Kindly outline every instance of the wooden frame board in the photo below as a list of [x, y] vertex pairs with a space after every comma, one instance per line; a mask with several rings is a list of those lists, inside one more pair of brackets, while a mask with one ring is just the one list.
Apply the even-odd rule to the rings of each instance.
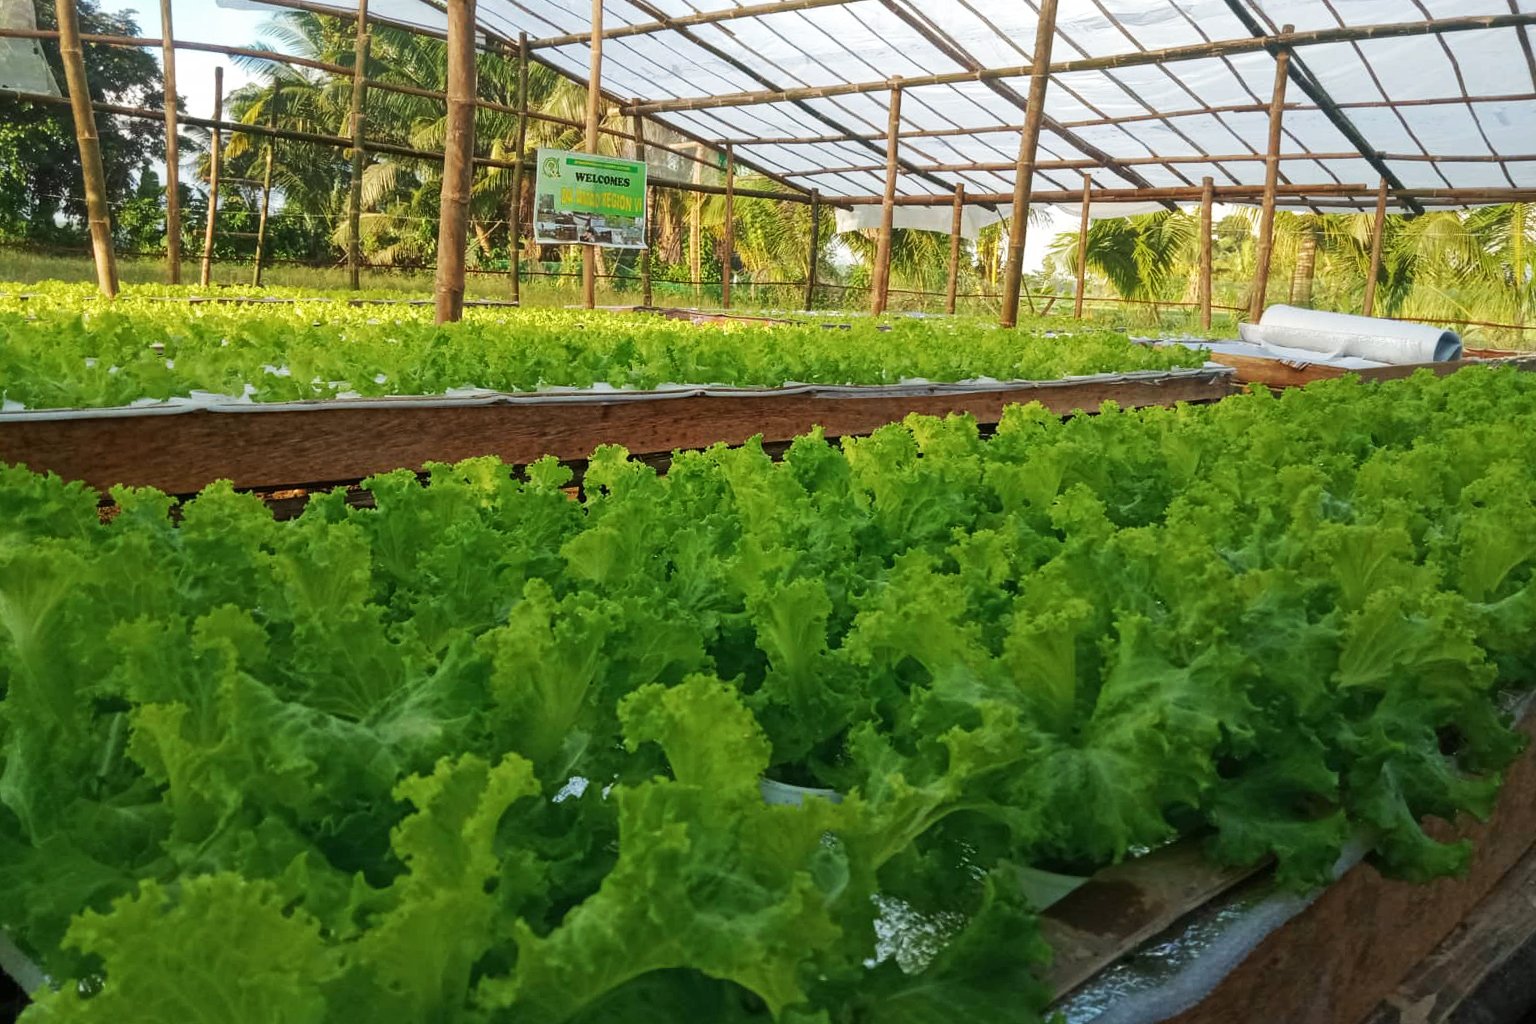
[[1529, 1019], [1536, 1006], [1536, 850], [1531, 851], [1433, 953], [1414, 969], [1401, 985], [1378, 1006], [1367, 1024], [1508, 1024]]
[[[1443, 965], [1429, 958], [1443, 942], [1454, 951], [1470, 942], [1476, 949], [1536, 933], [1536, 920], [1513, 922], [1497, 914], [1479, 931], [1475, 908], [1497, 891], [1514, 869], [1536, 857], [1536, 743], [1509, 770], [1495, 812], [1488, 822], [1432, 820], [1427, 826], [1436, 839], [1471, 838], [1476, 848], [1467, 876], [1421, 884], [1386, 879], [1368, 862], [1355, 866], [1304, 910], [1268, 936], [1197, 1005], [1169, 1019], [1172, 1024], [1355, 1024], [1428, 1024], [1439, 1017], [1384, 1014], [1380, 1005], [1396, 992], [1415, 994], [1416, 1008], [1427, 1013], [1437, 1001], [1425, 1001], [1425, 985], [1455, 988], [1458, 998], [1470, 984], [1464, 958]], [[1223, 871], [1178, 847], [1106, 870], [1045, 914], [1045, 935], [1066, 951], [1046, 977], [1058, 998], [1241, 881], [1244, 873]], [[1526, 715], [1520, 728], [1528, 739], [1536, 738], [1536, 716]], [[1086, 914], [1081, 911], [1094, 906], [1115, 908], [1113, 913]]]
[[983, 423], [997, 423], [1005, 406], [1037, 401], [1058, 414], [1097, 410], [1107, 400], [1125, 407], [1216, 401], [1234, 392], [1229, 371], [1193, 370], [979, 389], [930, 388], [791, 389], [623, 398], [450, 404], [331, 401], [274, 410], [248, 405], [241, 411], [196, 411], [174, 414], [83, 415], [0, 420], [0, 462], [19, 463], [104, 490], [116, 484], [154, 487], [171, 494], [192, 494], [215, 480], [228, 479], [241, 488], [273, 488], [359, 480], [375, 473], [493, 454], [512, 464], [527, 464], [547, 454], [566, 460], [584, 459], [600, 444], [621, 444], [637, 455], [742, 443], [760, 435], [767, 442], [788, 441], [819, 426], [830, 436], [860, 435], [911, 414], [969, 413]]
[[1421, 370], [1428, 370], [1439, 376], [1451, 374], [1467, 366], [1488, 364], [1513, 365], [1525, 370], [1536, 370], [1536, 355], [1502, 355], [1494, 359], [1469, 358], [1460, 360], [1375, 367], [1364, 369], [1349, 369], [1325, 363], [1302, 362], [1227, 353], [1213, 352], [1209, 356], [1210, 361], [1233, 368], [1237, 373], [1237, 381], [1244, 385], [1260, 384], [1273, 388], [1299, 387], [1321, 380], [1333, 379], [1352, 374], [1368, 381], [1385, 381], [1405, 378]]

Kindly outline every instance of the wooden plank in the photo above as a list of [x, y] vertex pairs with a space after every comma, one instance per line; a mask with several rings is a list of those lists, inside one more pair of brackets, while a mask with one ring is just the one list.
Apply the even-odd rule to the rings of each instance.
[[[1437, 880], [1423, 885], [1383, 878], [1370, 864], [1360, 864], [1322, 894], [1310, 907], [1268, 937], [1196, 1007], [1171, 1019], [1174, 1024], [1247, 1024], [1259, 1018], [1270, 1024], [1359, 1024], [1430, 954], [1536, 845], [1536, 748], [1533, 744], [1510, 770], [1494, 814], [1487, 823], [1430, 821], [1426, 827], [1437, 839], [1470, 838], [1476, 846], [1472, 864], [1465, 878]], [[1520, 729], [1528, 736], [1536, 735], [1536, 719], [1528, 715]]]
[[1406, 378], [1421, 370], [1429, 370], [1438, 376], [1445, 376], [1471, 365], [1511, 365], [1526, 371], [1536, 370], [1536, 356], [1522, 355], [1493, 359], [1472, 359], [1375, 367], [1364, 369], [1351, 369], [1324, 363], [1300, 362], [1263, 357], [1214, 352], [1209, 355], [1209, 360], [1236, 369], [1238, 383], [1245, 385], [1263, 385], [1273, 388], [1299, 387], [1321, 380], [1333, 379], [1352, 374], [1369, 381], [1386, 381]]
[[1199, 840], [1187, 840], [1099, 872], [1087, 883], [1043, 913], [1042, 934], [1052, 947], [1053, 957], [1044, 979], [1057, 1000], [1133, 949], [1163, 931], [1194, 910], [1261, 870], [1264, 865], [1241, 868], [1221, 867], [1204, 858]]
[[602, 443], [620, 443], [636, 454], [742, 443], [760, 434], [766, 441], [787, 441], [821, 425], [832, 436], [860, 435], [912, 413], [934, 415], [967, 412], [983, 423], [996, 423], [1006, 405], [1036, 401], [1063, 415], [1114, 401], [1125, 407], [1219, 400], [1233, 391], [1228, 375], [1196, 372], [1111, 382], [1090, 380], [1055, 386], [918, 395], [775, 394], [770, 392], [644, 400], [588, 401], [484, 406], [348, 408], [340, 403], [316, 409], [0, 422], [0, 462], [19, 463], [105, 489], [115, 484], [152, 486], [173, 494], [192, 494], [216, 479], [229, 479], [241, 488], [267, 488], [356, 479], [401, 467], [417, 469], [430, 461], [454, 461], [477, 455], [497, 455], [509, 463], [524, 464], [550, 453], [562, 459], [583, 459]]
[[[1531, 851], [1477, 908], [1371, 1015], [1368, 1024], [1441, 1024], [1455, 1020], [1515, 1021], [1536, 1006], [1536, 986], [1530, 985], [1530, 959], [1536, 956], [1536, 851]], [[1505, 992], [1515, 975], [1523, 975], [1527, 983], [1524, 992]]]

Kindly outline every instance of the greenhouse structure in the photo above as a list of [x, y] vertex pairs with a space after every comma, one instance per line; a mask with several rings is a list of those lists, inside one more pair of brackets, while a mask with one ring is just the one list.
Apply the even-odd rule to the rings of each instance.
[[[1536, 1003], [1536, 345], [1536, 5], [1529, 0], [340, 0], [214, 0], [274, 26], [259, 45], [178, 36], [186, 0], [159, 0], [157, 35], [102, 0], [0, 0], [0, 261], [0, 411], [0, 1024], [607, 1024], [779, 1024], [1532, 1023]], [[273, 286], [282, 216], [302, 205], [321, 256]], [[373, 248], [432, 278], [433, 295], [363, 287]], [[191, 54], [250, 72], [230, 91], [218, 68], [209, 118], [188, 111]], [[213, 281], [234, 240], [252, 255], [250, 286]], [[1041, 271], [1029, 265], [1048, 212], [1068, 222]], [[740, 252], [754, 254], [777, 293], [761, 302]], [[1094, 274], [1122, 293], [1109, 314], [1091, 308]], [[1347, 273], [1353, 283], [1315, 303], [1312, 278]]]

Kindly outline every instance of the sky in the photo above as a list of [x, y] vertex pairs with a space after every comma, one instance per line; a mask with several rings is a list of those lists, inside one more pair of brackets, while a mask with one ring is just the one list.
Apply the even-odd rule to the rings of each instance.
[[[177, 39], [245, 47], [257, 41], [262, 26], [270, 17], [270, 13], [223, 9], [210, 0], [172, 0], [172, 15]], [[212, 117], [214, 103], [214, 75], [216, 66], [224, 66], [225, 95], [253, 80], [252, 76], [226, 56], [182, 50], [177, 55], [178, 89], [187, 100], [187, 112], [193, 116]], [[143, 36], [157, 38], [161, 35], [159, 0], [105, 0], [101, 6], [107, 11], [132, 13]]]
[[[178, 39], [235, 46], [250, 46], [258, 41], [263, 27], [271, 17], [271, 11], [246, 11], [221, 8], [211, 0], [173, 0], [172, 6], [175, 34]], [[177, 56], [178, 89], [186, 100], [188, 114], [211, 118], [214, 104], [214, 70], [223, 65], [226, 95], [253, 80], [253, 76], [227, 56], [183, 50]], [[1038, 270], [1043, 263], [1048, 246], [1058, 232], [1076, 228], [1076, 215], [1053, 210], [1048, 224], [1033, 224], [1026, 240], [1025, 268], [1030, 271]], [[158, 38], [161, 32], [158, 0], [105, 0], [101, 6], [107, 11], [133, 13], [143, 36]]]

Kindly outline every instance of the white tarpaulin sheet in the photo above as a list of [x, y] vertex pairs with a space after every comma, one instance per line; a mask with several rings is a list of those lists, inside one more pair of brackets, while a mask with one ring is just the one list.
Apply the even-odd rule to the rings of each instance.
[[[930, 231], [949, 235], [953, 224], [953, 210], [949, 207], [898, 207], [893, 210], [893, 228]], [[836, 230], [840, 233], [852, 231], [879, 229], [881, 222], [881, 207], [873, 205], [859, 205], [848, 208], [835, 208]], [[978, 238], [982, 229], [996, 223], [1001, 219], [999, 215], [978, 206], [966, 206], [963, 211], [961, 237], [973, 241]]]
[[[38, 43], [30, 40], [16, 39], [0, 39], [0, 88], [55, 95], [60, 93]], [[0, 29], [36, 29], [33, 0], [0, 0]]]
[[[1405, 188], [1536, 188], [1536, 67], [1529, 24], [1295, 47], [1280, 161], [1282, 184], [1375, 186], [1383, 167]], [[844, 3], [665, 28], [605, 40], [602, 84], [611, 97], [656, 100], [853, 83], [1029, 64], [1036, 29], [1036, 0], [999, 4], [973, 0], [850, 0]], [[1207, 175], [1219, 185], [1260, 186], [1275, 57], [1259, 49], [1227, 56], [1055, 74], [1048, 92], [1035, 188], [1042, 191], [1080, 189], [1085, 168], [1101, 188], [1198, 186]], [[1057, 62], [1228, 40], [1248, 40], [1291, 23], [1298, 31], [1536, 12], [1536, 0], [1061, 0], [1052, 59]], [[824, 98], [661, 113], [655, 119], [707, 140], [735, 140], [743, 165], [772, 171], [829, 196], [878, 194], [882, 189], [888, 94], [883, 90]], [[907, 87], [903, 95], [902, 130], [941, 133], [902, 139], [900, 194], [945, 194], [962, 183], [971, 194], [1008, 194], [1012, 171], [935, 171], [928, 167], [964, 164], [1010, 165], [1016, 156], [1027, 78]], [[588, 0], [478, 0], [479, 23], [488, 36], [510, 41], [526, 30], [540, 59], [585, 82], [588, 44], [537, 46], [538, 40], [590, 30]], [[728, 0], [605, 0], [605, 25], [609, 30], [729, 8]], [[370, 11], [384, 19], [441, 32], [445, 19], [435, 0], [372, 0]], [[322, 0], [316, 5], [355, 11], [355, 0]], [[218, 0], [225, 5], [261, 6], [260, 0]], [[1335, 110], [1299, 87], [1306, 80]]]

